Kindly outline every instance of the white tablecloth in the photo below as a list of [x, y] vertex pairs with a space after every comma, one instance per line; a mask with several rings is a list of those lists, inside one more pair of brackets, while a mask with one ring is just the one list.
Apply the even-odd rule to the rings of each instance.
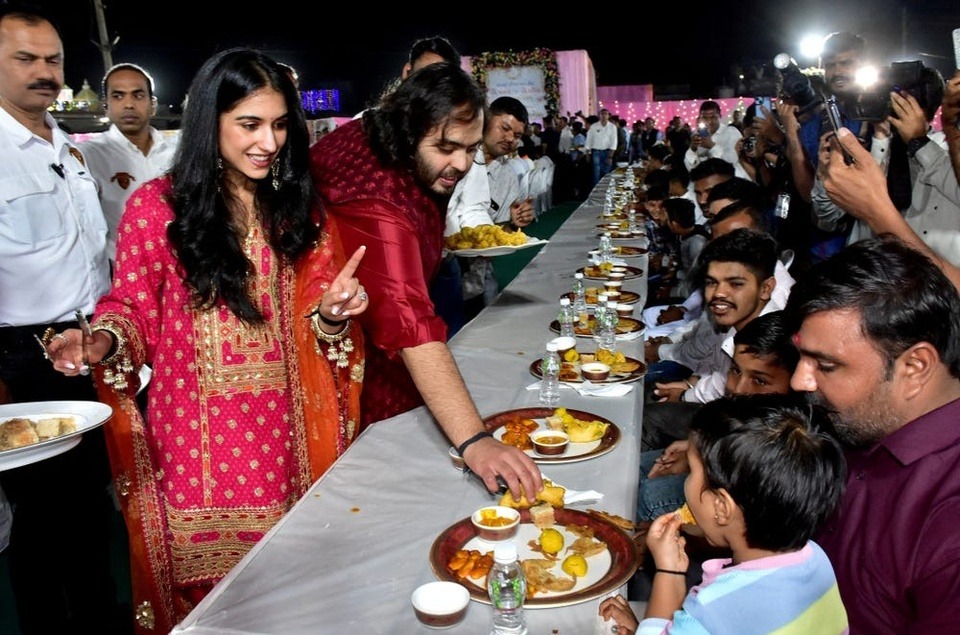
[[[450, 444], [425, 408], [420, 408], [370, 426], [335, 464], [173, 632], [180, 633], [312, 633], [431, 633], [415, 619], [409, 596], [418, 585], [436, 579], [429, 562], [430, 547], [442, 531], [493, 500], [480, 481], [454, 470], [447, 453]], [[482, 416], [513, 408], [538, 406], [537, 392], [524, 389], [536, 380], [529, 372], [530, 363], [541, 355], [546, 341], [556, 336], [547, 326], [556, 317], [559, 295], [571, 289], [574, 270], [587, 264], [588, 251], [598, 245], [594, 230], [603, 202], [603, 190], [612, 179], [608, 175], [500, 296], [449, 343]], [[605, 455], [581, 462], [544, 466], [544, 475], [573, 490], [598, 490], [604, 494], [603, 502], [590, 506], [630, 518], [635, 514], [642, 410], [642, 382], [636, 382], [634, 391], [623, 397], [584, 397], [568, 387], [561, 390], [561, 405], [607, 417], [619, 426], [623, 435], [616, 449]], [[527, 610], [527, 622], [532, 634], [586, 634], [605, 631], [597, 616], [598, 599], [566, 607]], [[487, 634], [491, 618], [490, 605], [472, 601], [464, 622], [451, 631], [459, 633]], [[617, 344], [627, 354], [642, 360], [641, 339]], [[623, 288], [646, 295], [646, 276], [625, 282]], [[580, 350], [594, 350], [593, 341], [579, 339]], [[646, 269], [646, 257], [631, 259], [630, 264]]]

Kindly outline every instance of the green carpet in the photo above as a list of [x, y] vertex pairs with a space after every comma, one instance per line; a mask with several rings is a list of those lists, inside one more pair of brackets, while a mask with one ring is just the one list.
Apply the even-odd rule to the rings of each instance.
[[[580, 201], [571, 201], [554, 206], [541, 215], [539, 219], [523, 230], [525, 234], [541, 239], [549, 239], [556, 231], [580, 205]], [[536, 255], [541, 247], [534, 247], [517, 251], [511, 254], [492, 258], [496, 278], [501, 289], [505, 288]]]

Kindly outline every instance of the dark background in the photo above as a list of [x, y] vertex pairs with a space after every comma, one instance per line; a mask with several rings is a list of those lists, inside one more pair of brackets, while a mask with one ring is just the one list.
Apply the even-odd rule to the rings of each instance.
[[[240, 45], [259, 47], [299, 70], [302, 89], [338, 88], [341, 92], [341, 113], [329, 113], [348, 117], [366, 106], [400, 71], [412, 43], [421, 36], [445, 35], [463, 55], [538, 48], [588, 51], [600, 86], [654, 84], [655, 94], [695, 98], [716, 97], [718, 86], [736, 86], [738, 73], [769, 62], [777, 52], [788, 51], [804, 66], [816, 63], [800, 58], [799, 41], [806, 34], [850, 29], [866, 37], [870, 57], [883, 65], [898, 59], [919, 59], [950, 77], [955, 69], [950, 31], [960, 25], [959, 0], [929, 0], [908, 2], [849, 0], [779, 2], [770, 0], [702, 3], [636, 3], [640, 8], [625, 9], [613, 4], [574, 3], [580, 9], [567, 12], [547, 3], [405, 3], [385, 12], [365, 3], [329, 3], [277, 0], [256, 3], [170, 0], [148, 3], [125, 0], [103, 0], [108, 38], [120, 37], [112, 52], [114, 62], [128, 61], [141, 64], [155, 76], [160, 103], [179, 107], [194, 73], [208, 56], [223, 48]], [[86, 78], [96, 90], [104, 71], [93, 0], [46, 0], [59, 13], [66, 51], [66, 80], [70, 87], [78, 91]]]

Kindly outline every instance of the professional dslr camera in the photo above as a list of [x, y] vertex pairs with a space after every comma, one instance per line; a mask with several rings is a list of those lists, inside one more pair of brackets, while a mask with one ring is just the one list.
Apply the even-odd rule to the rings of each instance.
[[852, 120], [875, 121], [884, 121], [892, 112], [890, 93], [894, 91], [912, 95], [925, 112], [929, 112], [931, 108], [939, 106], [940, 95], [937, 91], [937, 74], [925, 68], [922, 61], [893, 62], [889, 68], [882, 69], [877, 82], [868, 88], [864, 89], [853, 98], [844, 100], [844, 114]]
[[824, 103], [825, 86], [821, 77], [816, 75], [808, 75], [802, 72], [795, 60], [786, 53], [780, 53], [774, 57], [773, 63], [781, 75], [781, 95], [798, 107], [797, 118], [802, 122], [810, 118], [821, 109]]

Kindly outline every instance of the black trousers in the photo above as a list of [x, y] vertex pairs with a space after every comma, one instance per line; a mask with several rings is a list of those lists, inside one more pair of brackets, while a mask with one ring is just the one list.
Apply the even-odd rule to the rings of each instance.
[[[115, 581], [111, 572], [109, 543], [112, 515], [117, 514], [109, 494], [110, 472], [103, 431], [102, 427], [84, 434], [76, 447], [58, 456], [0, 473], [0, 483], [14, 510], [14, 520], [8, 549], [11, 581], [22, 633], [110, 633], [132, 631], [132, 614], [126, 626], [117, 606]], [[56, 371], [44, 357], [32, 333], [42, 334], [45, 326], [0, 328], [0, 376], [7, 385], [14, 403], [56, 400], [98, 400], [90, 377], [67, 377]], [[53, 325], [58, 332], [75, 324]]]

